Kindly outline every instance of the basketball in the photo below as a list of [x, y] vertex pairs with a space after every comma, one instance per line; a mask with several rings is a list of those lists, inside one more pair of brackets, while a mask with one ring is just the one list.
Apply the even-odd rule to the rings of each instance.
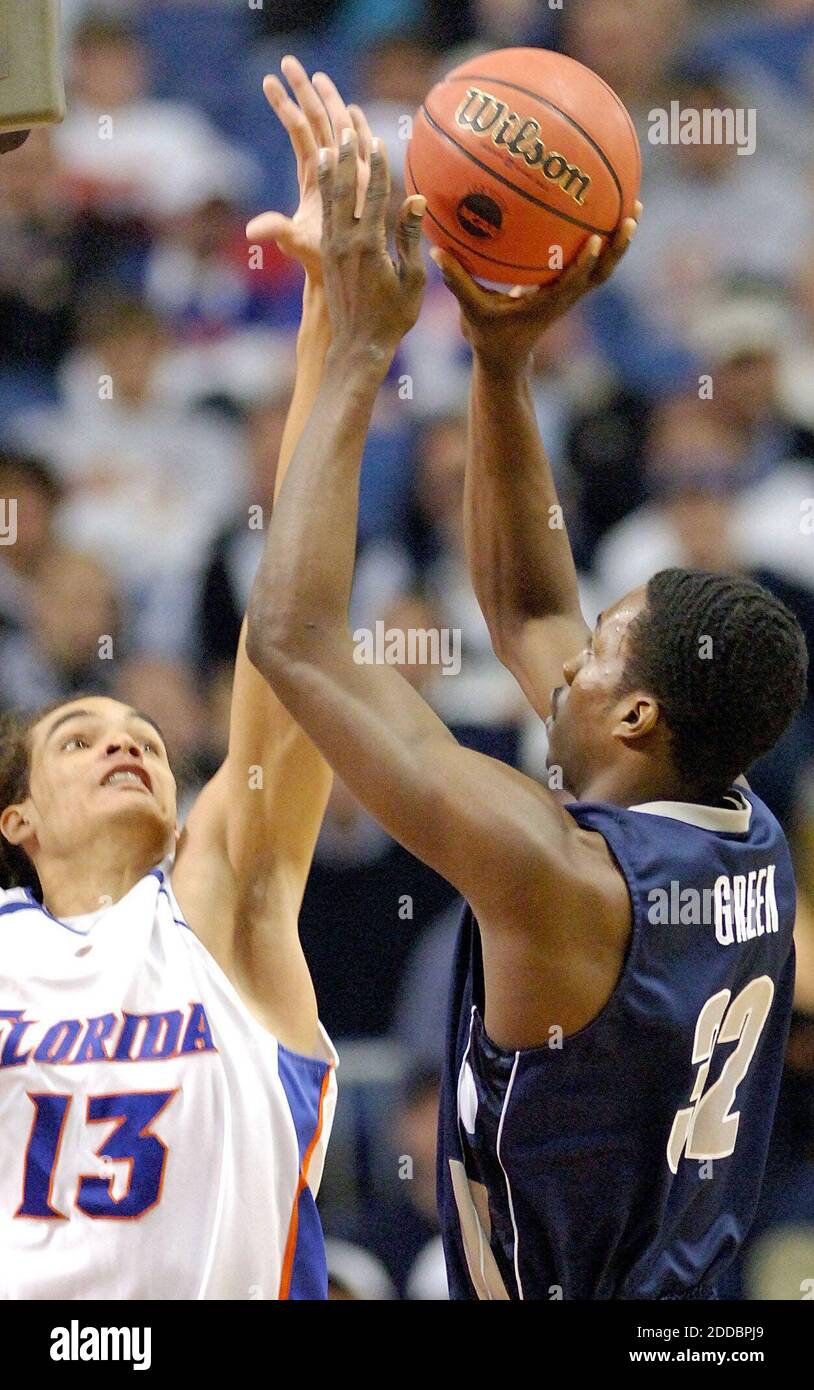
[[622, 219], [632, 215], [641, 180], [641, 156], [636, 132], [625, 106], [605, 82], [580, 62], [546, 49], [515, 48], [486, 53], [458, 67], [432, 88], [416, 117], [406, 163], [407, 191], [427, 197], [425, 228], [432, 241], [455, 256], [470, 273], [500, 283], [529, 285], [551, 282], [569, 264], [592, 233], [611, 238]]

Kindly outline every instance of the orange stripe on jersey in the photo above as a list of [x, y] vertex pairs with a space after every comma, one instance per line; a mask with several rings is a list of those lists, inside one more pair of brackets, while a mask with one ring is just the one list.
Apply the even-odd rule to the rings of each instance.
[[298, 1206], [300, 1197], [307, 1185], [308, 1173], [311, 1159], [322, 1132], [324, 1103], [333, 1070], [333, 1063], [329, 1063], [321, 1087], [316, 1128], [303, 1158], [293, 1202], [285, 1249], [278, 1296], [280, 1300], [287, 1300], [289, 1295], [298, 1235]]

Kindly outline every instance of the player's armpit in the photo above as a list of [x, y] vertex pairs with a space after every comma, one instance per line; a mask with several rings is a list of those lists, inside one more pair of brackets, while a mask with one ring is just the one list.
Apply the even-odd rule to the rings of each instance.
[[[264, 856], [254, 879], [239, 877], [228, 851], [231, 784], [236, 779], [228, 759], [199, 795], [181, 835], [171, 882], [185, 920], [219, 964], [254, 1016], [291, 1050], [306, 1054], [319, 1054], [316, 999], [297, 933], [297, 913], [301, 891], [296, 885], [306, 880], [281, 857], [275, 860]], [[258, 840], [262, 838], [262, 817], [255, 806]], [[240, 807], [239, 818], [250, 813], [244, 801]], [[238, 819], [233, 819], [233, 834], [238, 832]]]

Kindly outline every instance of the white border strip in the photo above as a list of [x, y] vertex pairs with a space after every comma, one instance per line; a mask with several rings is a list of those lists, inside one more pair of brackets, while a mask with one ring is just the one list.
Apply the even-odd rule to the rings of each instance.
[[496, 1154], [505, 1178], [508, 1201], [514, 1236], [514, 1269], [519, 1299], [523, 1301], [524, 1295], [519, 1270], [519, 1240], [509, 1179], [501, 1157], [500, 1149], [505, 1119], [514, 1082], [520, 1058], [520, 1052], [517, 1050], [501, 1114], [498, 1130], [496, 1145]]

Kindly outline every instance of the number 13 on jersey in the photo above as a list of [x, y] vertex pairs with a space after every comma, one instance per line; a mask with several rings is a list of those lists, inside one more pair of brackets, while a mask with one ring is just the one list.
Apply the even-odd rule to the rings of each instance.
[[[126, 1190], [115, 1196], [113, 1176], [78, 1174], [74, 1205], [88, 1216], [98, 1219], [134, 1219], [143, 1215], [160, 1201], [168, 1149], [150, 1127], [177, 1093], [173, 1091], [100, 1095], [87, 1097], [85, 1118], [88, 1125], [112, 1121], [114, 1127], [96, 1153], [102, 1161], [128, 1163]], [[69, 1214], [54, 1207], [52, 1193], [63, 1137], [72, 1099], [68, 1094], [28, 1094], [35, 1111], [24, 1161], [22, 1202], [15, 1213], [16, 1218], [64, 1220]]]

